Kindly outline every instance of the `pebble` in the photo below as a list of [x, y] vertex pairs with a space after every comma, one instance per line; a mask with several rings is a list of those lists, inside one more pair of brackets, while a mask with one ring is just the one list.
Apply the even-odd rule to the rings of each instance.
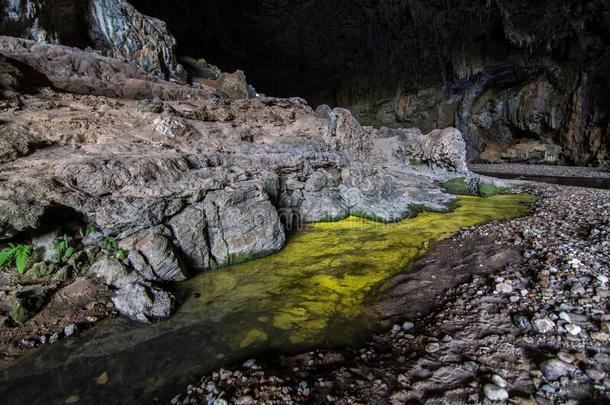
[[565, 329], [572, 335], [577, 336], [581, 331], [581, 327], [580, 327], [577, 325], [571, 323], [567, 323], [569, 324], [564, 325]]
[[587, 376], [594, 381], [601, 381], [604, 377], [605, 379], [606, 374], [605, 372], [595, 369], [587, 369], [586, 372]]
[[432, 353], [436, 352], [440, 350], [440, 344], [435, 342], [434, 342], [426, 345], [425, 350], [428, 353]]
[[77, 330], [77, 325], [73, 324], [70, 324], [64, 328], [64, 334], [67, 338], [68, 337], [74, 334]]
[[500, 376], [496, 374], [494, 374], [491, 379], [494, 384], [501, 388], [506, 388], [507, 386], [508, 385], [506, 380]]
[[252, 397], [248, 395], [244, 395], [246, 396], [242, 396], [236, 400], [235, 399], [234, 405], [252, 405], [256, 403], [256, 402], [253, 397]]
[[534, 328], [539, 332], [542, 333], [547, 333], [551, 331], [555, 328], [555, 326], [554, 322], [547, 318], [541, 318], [533, 321]]
[[491, 401], [506, 401], [509, 397], [508, 393], [505, 389], [493, 384], [486, 384], [484, 387], [484, 392], [487, 399]]
[[498, 283], [495, 288], [496, 288], [496, 291], [507, 294], [512, 292], [513, 290], [512, 286], [506, 283]]
[[565, 352], [559, 352], [557, 355], [558, 358], [562, 361], [566, 363], [573, 363], [575, 360], [575, 356], [569, 353]]
[[610, 339], [610, 334], [603, 332], [591, 332], [590, 335], [591, 338], [598, 341], [603, 342], [608, 342]]
[[526, 316], [517, 314], [512, 317], [512, 321], [514, 325], [523, 330], [528, 330], [532, 328], [532, 325], [529, 320]]
[[570, 316], [565, 312], [563, 311], [559, 313], [559, 318], [569, 323], [572, 323]]
[[549, 380], [553, 381], [557, 380], [561, 377], [567, 375], [574, 370], [574, 367], [567, 363], [561, 361], [557, 359], [552, 359], [544, 361], [541, 365], [540, 368], [544, 376]]
[[402, 328], [404, 331], [408, 331], [414, 328], [415, 326], [413, 322], [411, 322], [407, 321], [403, 323]]
[[250, 369], [254, 368], [256, 365], [256, 360], [254, 359], [250, 359], [246, 361], [242, 364], [243, 368]]
[[575, 295], [582, 295], [586, 292], [584, 288], [580, 283], [577, 283], [573, 285], [571, 289], [571, 293]]

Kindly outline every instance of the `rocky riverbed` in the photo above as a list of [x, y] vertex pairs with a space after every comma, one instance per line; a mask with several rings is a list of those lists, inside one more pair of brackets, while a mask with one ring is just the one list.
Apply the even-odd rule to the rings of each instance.
[[[406, 318], [396, 315], [396, 307], [378, 304], [400, 288], [400, 281], [390, 286], [373, 305], [395, 323], [385, 332], [375, 335], [364, 348], [337, 351], [319, 350], [292, 356], [247, 361], [242, 365], [219, 370], [202, 378], [172, 400], [171, 404], [224, 403], [244, 404], [261, 402], [274, 403], [460, 403], [504, 401], [523, 404], [546, 403], [601, 403], [610, 399], [610, 348], [610, 311], [608, 307], [608, 279], [610, 275], [610, 197], [607, 191], [568, 187], [535, 185], [523, 188], [542, 197], [535, 205], [535, 214], [523, 218], [466, 229], [453, 239], [434, 246], [429, 255], [414, 265], [415, 270], [446, 263], [449, 253], [454, 257], [447, 273], [468, 266], [475, 275], [465, 282], [437, 296], [430, 312]], [[476, 270], [498, 262], [497, 255], [509, 251], [518, 253], [507, 264], [491, 272]], [[486, 245], [494, 249], [474, 253], [468, 250], [473, 244]]]

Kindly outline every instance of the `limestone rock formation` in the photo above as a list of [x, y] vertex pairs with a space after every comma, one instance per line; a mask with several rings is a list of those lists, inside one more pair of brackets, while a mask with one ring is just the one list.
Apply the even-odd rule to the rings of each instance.
[[[125, 315], [141, 321], [169, 315], [174, 307], [174, 297], [162, 290], [163, 283], [182, 280], [197, 271], [230, 265], [278, 251], [285, 244], [287, 231], [306, 222], [337, 220], [352, 214], [383, 221], [395, 221], [425, 209], [444, 211], [453, 198], [441, 190], [439, 183], [456, 175], [467, 176], [464, 140], [455, 128], [424, 134], [397, 129], [393, 134], [360, 125], [347, 109], [336, 109], [318, 115], [301, 99], [254, 98], [232, 99], [204, 88], [169, 83], [108, 57], [103, 57], [73, 48], [4, 37], [0, 39], [0, 50], [67, 91], [73, 88], [69, 83], [91, 83], [91, 95], [65, 92], [45, 88], [32, 95], [22, 94], [6, 99], [0, 111], [1, 129], [5, 135], [0, 146], [0, 238], [23, 237], [40, 228], [57, 226], [60, 220], [88, 224], [99, 230], [93, 270], [115, 291], [114, 306]], [[124, 91], [123, 85], [136, 79], [149, 93]], [[61, 218], [53, 214], [60, 211], [66, 214]]]
[[211, 0], [203, 2], [196, 0], [131, 0], [142, 12], [163, 18], [177, 39], [181, 52], [225, 66], [244, 69], [253, 85], [262, 92], [279, 96], [300, 95], [315, 105], [323, 103], [347, 107], [363, 125], [419, 127], [425, 132], [452, 126], [460, 130], [467, 140], [469, 159], [476, 160], [489, 143], [505, 150], [525, 139], [558, 145], [562, 149], [561, 161], [579, 164], [602, 164], [610, 159], [610, 106], [607, 95], [610, 90], [610, 6], [607, 0], [554, 0], [533, 2], [525, 0], [382, 0], [374, 2], [362, 0], [311, 0], [306, 2], [276, 1], [270, 3]]
[[67, 0], [9, 0], [4, 2], [0, 24], [0, 33], [30, 39], [40, 43], [72, 45], [84, 48], [90, 46], [110, 56], [128, 60], [144, 71], [165, 79], [171, 79], [181, 82], [186, 80], [186, 71], [177, 61], [175, 52], [176, 42], [161, 20], [143, 15], [125, 0], [93, 0], [89, 1]]

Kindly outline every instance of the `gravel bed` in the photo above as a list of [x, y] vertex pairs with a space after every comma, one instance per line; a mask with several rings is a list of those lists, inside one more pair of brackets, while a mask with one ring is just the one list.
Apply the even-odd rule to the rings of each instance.
[[472, 164], [468, 166], [472, 171], [493, 174], [506, 174], [532, 176], [561, 177], [572, 178], [589, 178], [594, 179], [599, 178], [610, 179], [610, 170], [601, 168], [585, 167], [560, 166], [542, 165], [516, 164]]

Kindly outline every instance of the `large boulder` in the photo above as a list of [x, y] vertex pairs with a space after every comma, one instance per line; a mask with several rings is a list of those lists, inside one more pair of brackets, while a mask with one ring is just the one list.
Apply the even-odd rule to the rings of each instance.
[[362, 152], [370, 150], [372, 146], [370, 135], [353, 116], [349, 110], [342, 108], [334, 108], [329, 115], [328, 125], [325, 136], [325, 140], [331, 148], [338, 150], [346, 150], [356, 152]]
[[135, 246], [136, 249], [145, 260], [145, 265], [141, 268], [135, 268], [142, 274], [150, 273], [145, 267], [149, 265], [156, 281], [181, 281], [186, 279], [186, 271], [173, 246], [172, 241], [165, 236], [159, 233], [150, 233], [138, 241]]
[[237, 189], [228, 189], [212, 192], [206, 196], [204, 203], [206, 216], [208, 221], [208, 230], [211, 253], [217, 265], [221, 266], [238, 263], [250, 259], [266, 255], [277, 251], [282, 248], [285, 242], [285, 234], [276, 209], [271, 203], [261, 184], [257, 183], [242, 183]]
[[466, 159], [466, 144], [460, 131], [454, 128], [446, 128], [442, 130], [434, 130], [426, 135], [421, 135], [421, 132], [409, 130], [394, 130], [398, 135], [399, 142], [394, 151], [394, 155], [400, 159], [406, 164], [411, 164], [417, 161], [417, 164], [424, 163], [433, 169], [439, 169], [463, 173], [468, 171]]
[[210, 257], [207, 238], [207, 222], [204, 209], [201, 203], [196, 205], [188, 206], [182, 211], [171, 219], [169, 223], [182, 253], [185, 258], [188, 268], [194, 270], [204, 270], [209, 268], [209, 261]]
[[139, 280], [140, 278], [138, 274], [132, 271], [122, 264], [119, 260], [108, 257], [103, 257], [93, 264], [90, 269], [90, 273], [102, 279], [105, 284], [119, 289]]
[[138, 282], [133, 282], [118, 290], [112, 301], [116, 309], [122, 314], [134, 320], [142, 322], [147, 322], [155, 318], [167, 318], [172, 314], [175, 304], [175, 300], [172, 294], [146, 283]]

